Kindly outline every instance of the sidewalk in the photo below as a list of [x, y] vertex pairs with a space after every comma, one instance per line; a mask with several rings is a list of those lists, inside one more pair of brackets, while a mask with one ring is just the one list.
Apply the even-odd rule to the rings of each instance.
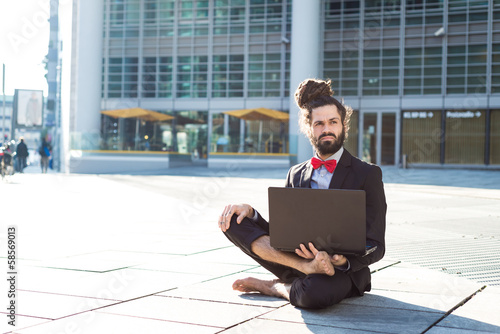
[[[234, 279], [250, 276], [273, 277], [226, 240], [217, 227], [217, 218], [225, 204], [239, 202], [249, 202], [267, 218], [267, 186], [283, 186], [286, 170], [255, 171], [194, 169], [169, 170], [167, 175], [67, 175], [50, 172], [43, 175], [33, 171], [14, 175], [9, 182], [1, 182], [0, 187], [4, 216], [0, 229], [0, 244], [6, 245], [8, 225], [15, 225], [18, 260], [16, 283], [16, 327], [8, 325], [9, 286], [6, 278], [1, 280], [4, 321], [0, 321], [0, 332], [25, 333], [363, 333], [455, 333], [500, 332], [499, 300], [500, 288], [500, 171], [448, 171], [383, 169], [388, 206], [387, 225], [387, 252], [384, 259], [372, 266], [373, 289], [363, 297], [350, 298], [338, 305], [319, 311], [298, 309], [281, 299], [252, 294], [240, 294], [230, 289]], [[7, 279], [7, 249], [3, 246], [4, 275]]]

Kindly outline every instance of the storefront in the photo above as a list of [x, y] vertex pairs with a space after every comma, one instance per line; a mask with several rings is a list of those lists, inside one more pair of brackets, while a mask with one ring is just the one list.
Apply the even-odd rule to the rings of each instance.
[[462, 166], [483, 166], [498, 165], [500, 161], [500, 145], [499, 141], [500, 129], [500, 111], [478, 109], [480, 110], [439, 110], [417, 111], [403, 111], [402, 126], [402, 155], [406, 155], [409, 165], [420, 166], [442, 164], [449, 166], [457, 165]]
[[[288, 119], [246, 119], [228, 112], [179, 111], [167, 113], [172, 118], [161, 122], [137, 119], [114, 119], [106, 116], [102, 117], [101, 153], [155, 153], [157, 158], [168, 154], [169, 166], [184, 164], [190, 165], [194, 164], [212, 167], [219, 167], [231, 162], [252, 167], [276, 166], [285, 167], [290, 164], [290, 139], [301, 135], [290, 136]], [[468, 167], [493, 167], [500, 164], [500, 110], [385, 110], [365, 109], [360, 111], [355, 110], [352, 115], [347, 139], [345, 143], [345, 148], [365, 161], [385, 166], [402, 166], [404, 162], [411, 167], [457, 166]]]

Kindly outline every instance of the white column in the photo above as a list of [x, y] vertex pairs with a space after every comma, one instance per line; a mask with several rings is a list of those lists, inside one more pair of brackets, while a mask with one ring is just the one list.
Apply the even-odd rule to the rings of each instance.
[[102, 65], [103, 51], [103, 17], [104, 5], [103, 0], [75, 0], [77, 3], [74, 20], [74, 32], [73, 41], [76, 45], [73, 56], [76, 61], [73, 67], [73, 106], [71, 107], [72, 117], [72, 130], [82, 141], [76, 144], [83, 149], [96, 149], [99, 137], [100, 127]]
[[301, 162], [310, 158], [313, 151], [309, 141], [304, 135], [300, 133], [298, 123], [298, 115], [299, 109], [296, 105], [294, 97], [295, 90], [302, 81], [308, 78], [318, 78], [320, 74], [320, 53], [322, 49], [320, 45], [321, 40], [320, 36], [322, 29], [320, 28], [321, 18], [321, 0], [293, 0], [292, 7], [291, 59], [290, 80], [290, 137], [289, 141], [290, 145], [290, 154], [297, 154], [297, 160], [292, 159], [292, 163]]

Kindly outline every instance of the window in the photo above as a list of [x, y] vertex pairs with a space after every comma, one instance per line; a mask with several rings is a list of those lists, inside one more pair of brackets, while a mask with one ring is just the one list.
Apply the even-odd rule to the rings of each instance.
[[447, 78], [447, 94], [477, 94], [486, 93], [486, 75], [487, 47], [484, 43], [477, 45], [453, 45], [448, 47], [448, 64], [447, 69], [448, 73]]
[[207, 75], [208, 69], [208, 63], [207, 65], [208, 57], [206, 56], [178, 56], [177, 74], [177, 97], [193, 97], [191, 98], [207, 97], [208, 84], [207, 83], [208, 79]]
[[363, 64], [363, 95], [397, 95], [398, 91], [399, 77], [398, 79], [399, 67], [399, 49], [377, 49], [373, 50], [365, 50]]
[[485, 130], [485, 116], [486, 112], [483, 110], [455, 110], [451, 111], [446, 111], [445, 154], [445, 163], [456, 164], [484, 164]]
[[402, 154], [407, 156], [408, 162], [413, 164], [430, 163], [440, 163], [442, 135], [441, 124], [441, 111], [431, 111], [403, 111], [402, 139]]
[[500, 165], [500, 110], [491, 110], [490, 133], [490, 153], [489, 151], [490, 157], [490, 164]]
[[404, 95], [410, 95], [435, 94], [441, 94], [442, 56], [442, 47], [420, 47], [418, 48], [406, 48], [405, 51], [404, 66], [405, 70], [404, 75]]

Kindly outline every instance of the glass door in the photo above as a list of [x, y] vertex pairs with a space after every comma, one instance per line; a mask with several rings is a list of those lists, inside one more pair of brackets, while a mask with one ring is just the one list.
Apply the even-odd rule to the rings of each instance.
[[373, 163], [377, 162], [377, 113], [365, 113], [363, 119], [362, 147], [362, 160], [368, 162]]
[[382, 114], [382, 127], [381, 150], [381, 165], [395, 165], [395, 143], [396, 135], [395, 137], [396, 129], [396, 115], [391, 113]]
[[365, 112], [363, 115], [361, 141], [361, 160], [379, 165], [394, 165], [396, 161], [396, 138], [397, 126], [396, 113], [382, 112]]

